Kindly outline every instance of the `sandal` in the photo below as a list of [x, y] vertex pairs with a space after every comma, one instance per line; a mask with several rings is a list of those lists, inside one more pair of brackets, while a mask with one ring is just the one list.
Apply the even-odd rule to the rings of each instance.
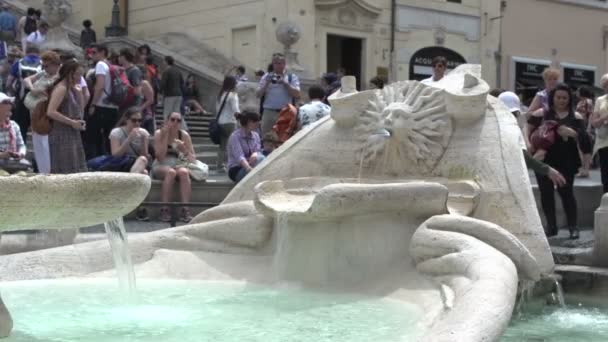
[[181, 209], [180, 221], [181, 221], [185, 223], [189, 223], [193, 218], [193, 217], [191, 214], [189, 209], [185, 207]]
[[168, 207], [162, 207], [160, 210], [160, 221], [165, 222], [171, 222], [171, 215]]

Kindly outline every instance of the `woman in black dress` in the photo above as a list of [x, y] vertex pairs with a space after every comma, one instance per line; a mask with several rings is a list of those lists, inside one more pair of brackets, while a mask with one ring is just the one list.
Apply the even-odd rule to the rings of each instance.
[[[540, 109], [532, 113], [528, 120], [529, 132], [539, 127], [545, 120], [553, 120], [558, 122], [554, 143], [549, 147], [544, 158], [544, 162], [559, 171], [566, 178], [566, 185], [556, 188], [562, 201], [567, 220], [567, 226], [569, 230], [571, 239], [578, 239], [579, 233], [577, 222], [577, 206], [573, 191], [573, 184], [575, 176], [581, 164], [578, 148], [579, 144], [583, 153], [591, 153], [591, 146], [584, 137], [585, 131], [583, 118], [575, 113], [573, 107], [573, 98], [570, 88], [565, 84], [558, 84], [549, 94], [549, 105], [547, 110]], [[558, 232], [555, 209], [554, 186], [552, 181], [546, 176], [536, 174], [543, 210], [547, 223], [547, 236], [555, 236]]]

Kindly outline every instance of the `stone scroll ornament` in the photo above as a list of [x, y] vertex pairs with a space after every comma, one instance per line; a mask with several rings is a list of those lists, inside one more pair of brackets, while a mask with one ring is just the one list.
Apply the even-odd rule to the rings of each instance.
[[[374, 165], [379, 168], [381, 172], [396, 176], [427, 174], [433, 170], [445, 152], [452, 134], [452, 120], [446, 109], [444, 90], [428, 86], [415, 81], [404, 81], [395, 83], [378, 90], [369, 102], [368, 109], [361, 114], [355, 128], [359, 146], [357, 157], [365, 166]], [[384, 128], [391, 133], [391, 138], [387, 139], [374, 138], [374, 133]]]

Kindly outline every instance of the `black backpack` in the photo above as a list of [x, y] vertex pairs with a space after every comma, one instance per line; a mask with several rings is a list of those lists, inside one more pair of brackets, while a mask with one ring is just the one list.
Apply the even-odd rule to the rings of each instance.
[[36, 31], [37, 29], [37, 25], [36, 20], [29, 17], [27, 17], [26, 20], [24, 27], [24, 32], [28, 35]]

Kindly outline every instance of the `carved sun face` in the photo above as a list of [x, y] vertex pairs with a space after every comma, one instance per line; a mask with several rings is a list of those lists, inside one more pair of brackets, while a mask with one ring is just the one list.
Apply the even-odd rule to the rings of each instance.
[[[415, 81], [409, 81], [392, 84], [378, 91], [375, 99], [370, 102], [370, 107], [360, 119], [360, 123], [356, 129], [360, 145], [359, 156], [368, 165], [378, 165], [384, 171], [394, 175], [417, 174], [425, 174], [433, 170], [446, 148], [452, 133], [451, 119], [446, 110], [443, 90], [427, 86]], [[389, 139], [380, 139], [370, 138], [380, 129], [385, 129], [392, 133]]]

